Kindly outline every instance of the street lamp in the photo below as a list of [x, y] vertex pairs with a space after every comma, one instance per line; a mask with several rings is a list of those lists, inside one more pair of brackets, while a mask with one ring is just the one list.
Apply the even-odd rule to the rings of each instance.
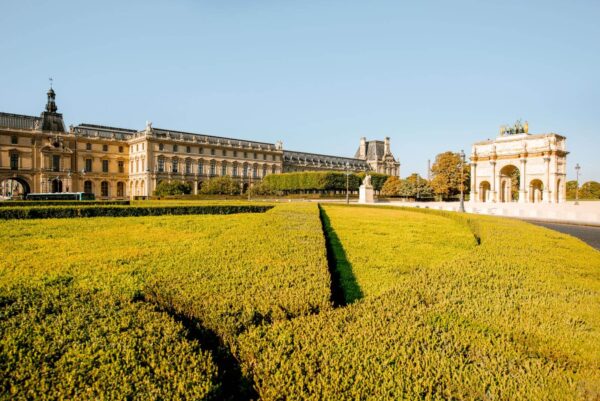
[[348, 162], [347, 161], [345, 165], [346, 183], [346, 204], [349, 204], [349, 177], [350, 173], [349, 168], [350, 167]]
[[579, 196], [578, 197], [579, 191], [579, 179], [580, 165], [577, 163], [575, 167], [576, 173], [576, 197], [574, 205], [578, 205], [579, 204], [578, 200]]
[[461, 150], [460, 156], [461, 160], [460, 167], [460, 204], [459, 211], [461, 212], [465, 212], [464, 205], [464, 177], [463, 179], [464, 169], [465, 155], [464, 150]]

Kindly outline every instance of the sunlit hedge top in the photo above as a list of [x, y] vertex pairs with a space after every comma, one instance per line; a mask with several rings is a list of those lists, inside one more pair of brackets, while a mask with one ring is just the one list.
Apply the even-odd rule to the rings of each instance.
[[[317, 171], [315, 172], [301, 172], [278, 174], [269, 175], [265, 177], [263, 181], [271, 190], [278, 191], [327, 190], [346, 190], [346, 173], [342, 172], [323, 172]], [[348, 188], [353, 191], [357, 191], [366, 173], [351, 173], [348, 178]], [[380, 190], [388, 176], [384, 174], [370, 173], [373, 185], [376, 190]]]

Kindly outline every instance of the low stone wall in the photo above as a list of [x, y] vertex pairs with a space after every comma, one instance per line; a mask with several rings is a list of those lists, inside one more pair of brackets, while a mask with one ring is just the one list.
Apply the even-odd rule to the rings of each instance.
[[[600, 201], [580, 201], [578, 206], [572, 202], [567, 202], [559, 204], [542, 204], [496, 203], [475, 203], [465, 202], [465, 212], [470, 213], [511, 217], [526, 219], [578, 224], [600, 226]], [[459, 211], [459, 202], [388, 202], [384, 205], [389, 205], [426, 208], [451, 211]]]

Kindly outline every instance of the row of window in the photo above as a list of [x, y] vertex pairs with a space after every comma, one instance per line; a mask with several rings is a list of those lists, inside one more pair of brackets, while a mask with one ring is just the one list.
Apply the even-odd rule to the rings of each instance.
[[[93, 160], [94, 159], [87, 158], [89, 159], [85, 159], [85, 172], [92, 172]], [[102, 160], [102, 172], [104, 173], [108, 173], [109, 171], [109, 160]], [[118, 173], [124, 173], [124, 161], [119, 160], [117, 163], [118, 169]]]
[[[247, 164], [243, 164], [241, 169], [242, 177], [248, 177], [251, 171], [253, 178], [258, 178], [259, 169], [257, 167], [253, 167]], [[158, 158], [157, 171], [161, 173], [166, 171], [165, 166], [165, 158]], [[178, 159], [173, 159], [171, 162], [171, 173], [179, 173], [179, 163]], [[214, 160], [209, 163], [209, 174], [213, 176], [217, 175], [217, 166]], [[191, 160], [186, 160], [184, 168], [185, 174], [192, 174], [193, 167]], [[239, 164], [233, 162], [231, 170], [233, 177], [238, 177], [240, 171]], [[200, 176], [204, 174], [204, 164], [202, 160], [199, 160], [197, 167], [197, 172]], [[226, 176], [228, 171], [228, 166], [226, 162], [221, 163], [221, 176]], [[268, 166], [262, 166], [262, 177], [266, 176], [268, 171]], [[276, 174], [276, 166], [271, 166], [271, 173]]]
[[[102, 151], [107, 152], [108, 152], [109, 149], [108, 144], [102, 144]], [[92, 149], [92, 143], [86, 143], [86, 149], [87, 151], [91, 151]], [[118, 147], [118, 152], [121, 153], [123, 153], [124, 149], [123, 145]]]
[[[52, 155], [51, 170], [57, 172], [61, 171], [61, 155]], [[19, 153], [10, 153], [10, 170], [19, 170]], [[85, 172], [92, 172], [93, 159], [85, 159]], [[109, 160], [102, 160], [102, 172], [107, 173], [109, 172]], [[124, 173], [124, 161], [118, 161], [118, 173]]]
[[[221, 149], [221, 156], [227, 156], [231, 153], [233, 157], [238, 157], [238, 150], [229, 151], [229, 152], [225, 149]], [[172, 152], [178, 152], [180, 147], [176, 144], [172, 145]], [[165, 151], [165, 146], [163, 143], [159, 143], [159, 151]], [[252, 159], [259, 159], [259, 154], [252, 152]], [[211, 155], [216, 155], [216, 149], [212, 148], [211, 147], [210, 152]], [[243, 158], [249, 158], [249, 153], [244, 151], [243, 154]], [[186, 146], [186, 153], [191, 153], [191, 146]], [[262, 152], [262, 160], [267, 160], [267, 154]], [[203, 154], [203, 149], [201, 146], [198, 150], [198, 154]], [[271, 155], [271, 160], [277, 160], [277, 155]]]

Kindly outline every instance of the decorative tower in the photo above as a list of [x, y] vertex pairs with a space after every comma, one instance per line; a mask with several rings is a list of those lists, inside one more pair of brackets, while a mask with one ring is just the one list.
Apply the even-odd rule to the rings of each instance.
[[61, 113], [57, 113], [58, 109], [55, 100], [56, 95], [51, 85], [51, 87], [47, 93], [47, 103], [45, 109], [45, 111], [41, 113], [41, 117], [42, 121], [41, 127], [42, 131], [65, 132], [65, 127], [62, 115]]

